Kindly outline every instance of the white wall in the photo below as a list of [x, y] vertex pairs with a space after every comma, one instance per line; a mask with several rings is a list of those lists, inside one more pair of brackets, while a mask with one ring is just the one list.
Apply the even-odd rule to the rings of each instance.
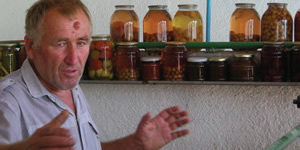
[[[106, 141], [134, 132], [135, 128], [138, 123], [141, 116], [148, 111], [152, 112], [154, 115], [164, 108], [173, 105], [179, 105], [188, 110], [193, 121], [187, 127], [192, 131], [190, 135], [175, 141], [163, 148], [166, 150], [208, 150], [215, 149], [222, 150], [245, 149], [263, 149], [295, 126], [300, 123], [299, 110], [292, 102], [300, 93], [300, 86], [255, 86], [237, 85], [233, 86], [225, 85], [159, 85], [125, 84], [81, 84], [82, 88], [85, 92], [92, 109], [93, 116], [101, 131], [101, 138]], [[114, 10], [114, 5], [119, 4], [134, 4], [136, 13], [138, 14], [140, 21], [140, 28], [142, 20], [148, 9], [147, 6], [151, 4], [164, 4], [168, 5], [170, 14], [174, 16], [178, 4], [189, 3], [196, 3], [205, 23], [206, 1], [202, 0], [150, 0], [84, 0], [91, 12], [94, 25], [93, 29], [95, 34], [104, 33], [109, 33], [109, 25], [110, 17]], [[35, 0], [0, 0], [0, 40], [19, 40], [23, 38], [24, 34], [24, 25], [25, 11]], [[257, 4], [256, 8], [261, 17], [267, 6], [268, 1], [254, 0], [244, 1], [240, 0], [236, 1], [232, 0], [212, 0], [212, 12], [211, 41], [228, 41], [229, 34], [229, 21], [231, 14], [235, 9], [234, 2], [252, 2]], [[300, 2], [295, 0], [283, 0], [280, 2], [287, 2], [289, 11], [293, 17], [300, 6]], [[291, 144], [287, 149], [292, 150], [299, 149], [300, 145], [299, 141]]]

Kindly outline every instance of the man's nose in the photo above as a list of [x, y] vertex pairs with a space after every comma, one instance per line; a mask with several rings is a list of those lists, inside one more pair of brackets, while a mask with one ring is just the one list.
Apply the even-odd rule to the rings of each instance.
[[71, 65], [79, 63], [78, 62], [78, 51], [76, 47], [77, 46], [75, 46], [71, 44], [68, 46], [68, 48], [66, 52], [66, 56], [65, 61], [66, 63]]

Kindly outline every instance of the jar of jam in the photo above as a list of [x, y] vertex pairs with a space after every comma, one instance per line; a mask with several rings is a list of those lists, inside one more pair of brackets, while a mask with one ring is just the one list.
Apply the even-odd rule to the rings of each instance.
[[202, 42], [203, 40], [203, 23], [202, 18], [200, 13], [197, 9], [197, 5], [195, 4], [187, 4], [183, 5], [178, 5], [179, 9], [176, 13], [173, 20], [173, 31], [174, 39], [175, 41], [188, 42], [194, 42], [192, 41], [198, 42]]
[[262, 81], [273, 82], [277, 82], [286, 81], [287, 75], [287, 53], [283, 42], [267, 42], [266, 44], [265, 42], [261, 52], [261, 72], [262, 78], [261, 76]]
[[255, 4], [251, 3], [236, 3], [236, 9], [233, 13], [230, 19], [230, 40], [231, 42], [242, 41], [260, 41], [260, 18], [257, 12], [254, 7], [255, 7]]
[[151, 5], [147, 7], [149, 7], [149, 11], [146, 14], [143, 21], [143, 41], [146, 42], [163, 42], [172, 41], [173, 32], [172, 19], [170, 15], [167, 10], [167, 6], [165, 5]]
[[115, 62], [116, 76], [118, 80], [137, 80], [139, 79], [140, 65], [140, 55], [139, 50], [137, 46], [137, 42], [119, 42], [117, 47], [114, 59]]
[[187, 50], [184, 44], [186, 44], [183, 42], [166, 42], [166, 45], [164, 50], [162, 54], [163, 72], [163, 78], [164, 80], [175, 81], [180, 81], [185, 80], [185, 76], [186, 58], [187, 53], [186, 55]]
[[127, 42], [129, 41], [138, 42], [139, 38], [139, 24], [138, 17], [133, 9], [135, 7], [132, 5], [116, 5], [115, 7], [116, 9], [114, 13], [112, 14], [110, 24], [110, 32], [111, 38], [113, 42]]
[[228, 58], [224, 57], [212, 57], [208, 59], [209, 80], [212, 81], [228, 81], [229, 77], [228, 72]]
[[295, 16], [294, 23], [295, 30], [294, 35], [295, 33], [294, 37], [295, 42], [296, 41], [300, 41], [300, 9], [299, 9], [296, 14]]
[[190, 57], [187, 59], [186, 72], [187, 76], [187, 80], [192, 81], [203, 81], [207, 80], [206, 71], [207, 73], [207, 58], [203, 57]]
[[146, 56], [141, 58], [142, 65], [141, 66], [141, 72], [142, 80], [160, 80], [161, 75], [160, 72], [161, 72], [160, 61], [161, 58], [156, 56]]
[[262, 41], [272, 42], [291, 41], [293, 40], [293, 19], [290, 14], [286, 7], [288, 5], [285, 3], [268, 3], [268, 8], [265, 12], [262, 17], [261, 23]]
[[17, 44], [11, 44], [3, 43], [1, 44], [0, 45], [0, 53], [1, 51], [0, 59], [1, 57], [0, 66], [0, 76], [1, 78], [16, 70], [17, 68], [17, 56], [16, 58], [17, 47], [16, 49]]
[[113, 59], [114, 47], [113, 43], [110, 39], [110, 35], [104, 34], [100, 34], [102, 35], [98, 35], [92, 36], [92, 41], [90, 47], [90, 51], [88, 59], [88, 75], [89, 79], [96, 80], [109, 80], [113, 79], [114, 75], [113, 74]]
[[293, 47], [290, 52], [290, 80], [293, 82], [300, 82], [300, 42], [295, 42]]
[[257, 63], [253, 60], [254, 56], [253, 54], [245, 53], [236, 53], [234, 54], [233, 55], [233, 59], [231, 63], [230, 64], [230, 80], [233, 81], [257, 81]]
[[20, 47], [18, 51], [17, 52], [17, 64], [18, 62], [17, 68], [21, 68], [22, 65], [24, 61], [27, 57], [26, 51], [25, 44], [26, 43], [22, 42], [20, 43]]

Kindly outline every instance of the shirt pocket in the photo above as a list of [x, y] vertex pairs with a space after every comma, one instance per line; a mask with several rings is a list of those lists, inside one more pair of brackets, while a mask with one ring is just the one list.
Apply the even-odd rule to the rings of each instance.
[[85, 134], [83, 139], [82, 139], [84, 143], [85, 144], [83, 144], [85, 148], [83, 149], [88, 150], [101, 150], [101, 146], [99, 133], [97, 128], [95, 124], [92, 120], [88, 120], [83, 127], [84, 132], [81, 133]]

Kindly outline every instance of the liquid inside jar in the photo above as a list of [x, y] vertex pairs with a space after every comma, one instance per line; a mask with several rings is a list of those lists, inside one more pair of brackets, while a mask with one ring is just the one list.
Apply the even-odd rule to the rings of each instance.
[[210, 82], [211, 81], [228, 81], [229, 79], [228, 71], [229, 71], [227, 58], [221, 57], [212, 57], [208, 59], [209, 71], [208, 70], [209, 74], [208, 74]]
[[161, 73], [160, 61], [160, 57], [152, 56], [141, 57], [142, 66], [141, 69], [142, 70], [141, 74], [142, 76], [142, 80], [160, 80], [160, 75], [161, 77], [160, 71]]
[[292, 49], [290, 53], [290, 67], [291, 69], [290, 78], [292, 82], [300, 82], [300, 43], [297, 42], [297, 43]]
[[300, 10], [298, 10], [295, 16], [294, 22], [295, 22], [294, 26], [295, 24], [295, 36], [294, 37], [295, 41], [300, 41]]
[[249, 54], [237, 53], [233, 55], [233, 60], [230, 64], [230, 80], [233, 81], [257, 81], [257, 65], [255, 61], [253, 59], [253, 54]]
[[203, 57], [189, 57], [187, 60], [186, 72], [187, 76], [187, 80], [192, 81], [203, 81], [207, 80], [207, 58]]
[[16, 48], [16, 44], [10, 44], [2, 43], [4, 44], [0, 44], [0, 55], [1, 53], [0, 62], [1, 62], [0, 69], [0, 78], [1, 78], [9, 74], [17, 69], [17, 58], [16, 54], [17, 50]]

